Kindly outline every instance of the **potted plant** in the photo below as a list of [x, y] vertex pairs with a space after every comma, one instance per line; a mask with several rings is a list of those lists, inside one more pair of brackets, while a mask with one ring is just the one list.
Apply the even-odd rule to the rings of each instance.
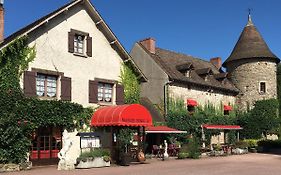
[[96, 148], [95, 149], [88, 151], [82, 152], [80, 156], [77, 159], [77, 160], [76, 168], [85, 168], [102, 167], [106, 167], [110, 166], [110, 159], [111, 161], [110, 155], [110, 151], [106, 149]]
[[133, 130], [129, 128], [124, 128], [120, 129], [118, 134], [117, 136], [118, 152], [119, 154], [118, 159], [119, 159], [118, 161], [120, 165], [127, 166], [129, 165], [131, 157], [129, 153], [129, 146], [131, 143], [131, 142], [133, 135]]

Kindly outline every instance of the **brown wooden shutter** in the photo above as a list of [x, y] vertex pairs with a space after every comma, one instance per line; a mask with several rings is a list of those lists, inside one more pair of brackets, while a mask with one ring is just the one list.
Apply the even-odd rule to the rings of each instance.
[[62, 75], [61, 80], [61, 100], [71, 101], [71, 78], [67, 77], [63, 77]]
[[117, 84], [116, 85], [116, 103], [117, 105], [121, 105], [124, 104], [124, 89], [123, 85]]
[[87, 56], [92, 57], [92, 37], [88, 36], [86, 40], [87, 40], [87, 53], [86, 51]]
[[36, 72], [25, 71], [24, 74], [24, 94], [29, 97], [35, 97], [36, 95]]
[[71, 32], [68, 32], [68, 50], [70, 53], [74, 53], [74, 39], [75, 33]]
[[89, 80], [89, 103], [98, 103], [98, 81], [95, 81]]

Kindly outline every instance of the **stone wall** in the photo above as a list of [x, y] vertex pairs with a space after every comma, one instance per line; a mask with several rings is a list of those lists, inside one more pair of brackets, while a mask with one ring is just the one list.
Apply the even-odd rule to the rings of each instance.
[[[261, 59], [254, 59], [250, 61], [248, 60], [242, 60], [238, 62], [234, 62], [228, 66], [228, 71], [230, 74], [230, 79], [234, 84], [240, 91], [237, 100], [237, 104], [242, 108], [240, 109], [246, 110], [247, 108], [251, 109], [254, 105], [255, 101], [260, 100], [272, 98], [277, 98], [277, 81], [276, 77], [277, 67], [276, 63], [272, 61], [265, 61]], [[260, 93], [260, 82], [266, 82], [266, 93]]]
[[169, 86], [169, 97], [172, 98], [178, 98], [183, 99], [186, 104], [187, 99], [193, 99], [197, 101], [199, 105], [203, 106], [209, 103], [214, 105], [216, 106], [220, 106], [221, 104], [226, 105], [231, 104], [232, 106], [235, 102], [235, 96], [232, 94], [223, 93], [222, 91], [216, 91], [208, 92], [207, 89], [191, 86], [190, 88], [174, 84]]

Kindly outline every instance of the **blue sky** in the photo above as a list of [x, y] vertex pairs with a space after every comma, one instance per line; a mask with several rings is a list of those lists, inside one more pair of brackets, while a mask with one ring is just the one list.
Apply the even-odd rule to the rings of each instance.
[[[129, 52], [135, 42], [147, 37], [155, 37], [158, 47], [183, 53], [208, 60], [209, 58], [219, 56], [224, 60], [229, 56], [240, 34], [247, 22], [248, 8], [252, 8], [252, 20], [273, 52], [281, 59], [281, 9], [281, 1], [277, 0], [179, 0], [92, 0], [92, 2], [123, 45]], [[9, 35], [39, 18], [69, 2], [71, 0], [5, 0], [5, 36]]]

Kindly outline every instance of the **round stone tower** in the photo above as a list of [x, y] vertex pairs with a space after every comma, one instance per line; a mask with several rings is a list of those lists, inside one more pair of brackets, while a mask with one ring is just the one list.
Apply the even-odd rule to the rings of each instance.
[[252, 108], [255, 102], [255, 101], [265, 99], [273, 98], [277, 98], [277, 65], [280, 61], [278, 57], [272, 53], [260, 34], [252, 22], [250, 14], [249, 16], [247, 25], [244, 28], [231, 54], [223, 64], [229, 74], [229, 77], [232, 82], [240, 91], [239, 95], [237, 97], [237, 104], [241, 110], [247, 110]]

